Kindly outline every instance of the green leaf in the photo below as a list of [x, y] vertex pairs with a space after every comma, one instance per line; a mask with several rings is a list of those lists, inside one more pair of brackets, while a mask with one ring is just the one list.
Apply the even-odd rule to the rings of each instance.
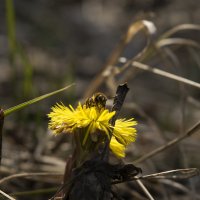
[[17, 112], [19, 110], [23, 109], [28, 106], [42, 100], [54, 95], [63, 91], [70, 88], [72, 86], [76, 84], [72, 84], [63, 88], [47, 94], [37, 97], [33, 99], [20, 104], [16, 106], [10, 108], [6, 110], [4, 110], [4, 115], [5, 117], [11, 114], [12, 113]]

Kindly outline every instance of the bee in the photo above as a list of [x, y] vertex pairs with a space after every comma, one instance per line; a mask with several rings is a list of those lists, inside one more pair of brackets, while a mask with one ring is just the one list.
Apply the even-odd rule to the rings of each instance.
[[100, 111], [102, 108], [104, 109], [106, 105], [107, 98], [103, 93], [97, 92], [99, 93], [96, 93], [91, 97], [87, 99], [85, 103], [86, 107], [86, 108], [95, 107], [99, 108]]

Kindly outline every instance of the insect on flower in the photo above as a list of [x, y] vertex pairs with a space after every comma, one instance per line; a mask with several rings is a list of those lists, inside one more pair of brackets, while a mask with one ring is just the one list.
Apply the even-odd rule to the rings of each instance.
[[[49, 119], [50, 117], [49, 127], [55, 135], [62, 133], [72, 134], [77, 143], [83, 151], [88, 151], [92, 152], [96, 151], [96, 146], [104, 144], [107, 137], [110, 139], [110, 149], [117, 157], [125, 157], [125, 151], [127, 147], [130, 143], [134, 142], [136, 138], [136, 131], [135, 126], [137, 123], [133, 118], [129, 119], [121, 118], [123, 119], [116, 119], [114, 126], [111, 124], [111, 120], [116, 112], [110, 110], [106, 108], [106, 104], [107, 98], [104, 94], [100, 93], [96, 93], [91, 97], [86, 100], [84, 104], [78, 103], [77, 107], [73, 109], [72, 105], [66, 106], [63, 104], [57, 104], [52, 107], [52, 111], [48, 115]], [[112, 137], [110, 138], [110, 133], [112, 130]]]
[[95, 107], [97, 107], [100, 111], [103, 107], [104, 109], [106, 105], [107, 98], [103, 93], [97, 92], [99, 93], [96, 93], [91, 97], [87, 99], [85, 103], [86, 107], [86, 108]]

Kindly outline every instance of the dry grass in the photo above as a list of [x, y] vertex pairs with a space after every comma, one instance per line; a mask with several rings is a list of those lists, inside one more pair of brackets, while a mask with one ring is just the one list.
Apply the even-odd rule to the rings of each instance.
[[[118, 182], [112, 184], [118, 184], [119, 193], [126, 199], [200, 199], [200, 195], [198, 190], [199, 180], [198, 169], [200, 165], [198, 155], [200, 146], [198, 141], [200, 132], [199, 113], [200, 103], [198, 99], [200, 86], [199, 79], [199, 42], [191, 38], [185, 38], [179, 33], [195, 31], [199, 34], [200, 26], [195, 24], [185, 24], [179, 25], [161, 34], [157, 34], [155, 24], [151, 21], [139, 20], [130, 24], [119, 42], [109, 55], [107, 60], [101, 69], [92, 80], [87, 80], [87, 88], [79, 95], [80, 99], [85, 99], [97, 91], [105, 92], [110, 99], [107, 106], [112, 106], [112, 98], [118, 85], [127, 81], [131, 90], [123, 106], [122, 115], [135, 117], [138, 121], [138, 140], [128, 151], [128, 155], [124, 162], [133, 163], [143, 169], [143, 175], [132, 178], [131, 182], [124, 183]], [[23, 113], [18, 111], [19, 106], [5, 110], [5, 119], [0, 119], [1, 136], [3, 131], [5, 135], [3, 142], [0, 188], [1, 199], [47, 199], [53, 196], [60, 186], [65, 167], [65, 162], [71, 152], [71, 140], [64, 135], [54, 138], [46, 129], [47, 120], [43, 111], [54, 102], [60, 101], [63, 97], [59, 96], [47, 104], [40, 102], [37, 107], [29, 108]], [[18, 43], [15, 33], [15, 18], [13, 14], [12, 1], [7, 1], [7, 22], [9, 33], [10, 63], [13, 67], [13, 78], [18, 73], [19, 59], [23, 66], [23, 82], [12, 82], [16, 91], [13, 97], [17, 103], [35, 93], [32, 83], [34, 67], [25, 52]], [[126, 57], [126, 49], [135, 44], [137, 39], [144, 36], [146, 43], [135, 56]], [[182, 57], [184, 50], [188, 51], [188, 68], [182, 66], [186, 59]], [[78, 98], [74, 101], [74, 91], [65, 99], [78, 103]], [[22, 98], [18, 93], [18, 88], [24, 88]], [[57, 86], [65, 81], [63, 76]], [[6, 116], [10, 114], [14, 114], [12, 119]]]

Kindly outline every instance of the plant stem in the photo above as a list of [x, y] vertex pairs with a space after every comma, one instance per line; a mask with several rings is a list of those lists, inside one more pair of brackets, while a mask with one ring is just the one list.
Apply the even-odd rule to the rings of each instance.
[[[112, 111], [114, 111], [116, 112], [114, 116], [112, 118], [110, 122], [113, 127], [114, 127], [115, 123], [116, 120], [118, 116], [123, 104], [127, 93], [128, 93], [129, 89], [127, 85], [127, 83], [123, 84], [122, 84], [117, 87], [117, 89], [113, 104]], [[105, 146], [102, 153], [102, 160], [103, 160], [107, 161], [109, 157], [109, 146], [112, 135], [112, 129], [109, 134], [110, 135], [109, 139], [108, 137], [105, 143]]]

